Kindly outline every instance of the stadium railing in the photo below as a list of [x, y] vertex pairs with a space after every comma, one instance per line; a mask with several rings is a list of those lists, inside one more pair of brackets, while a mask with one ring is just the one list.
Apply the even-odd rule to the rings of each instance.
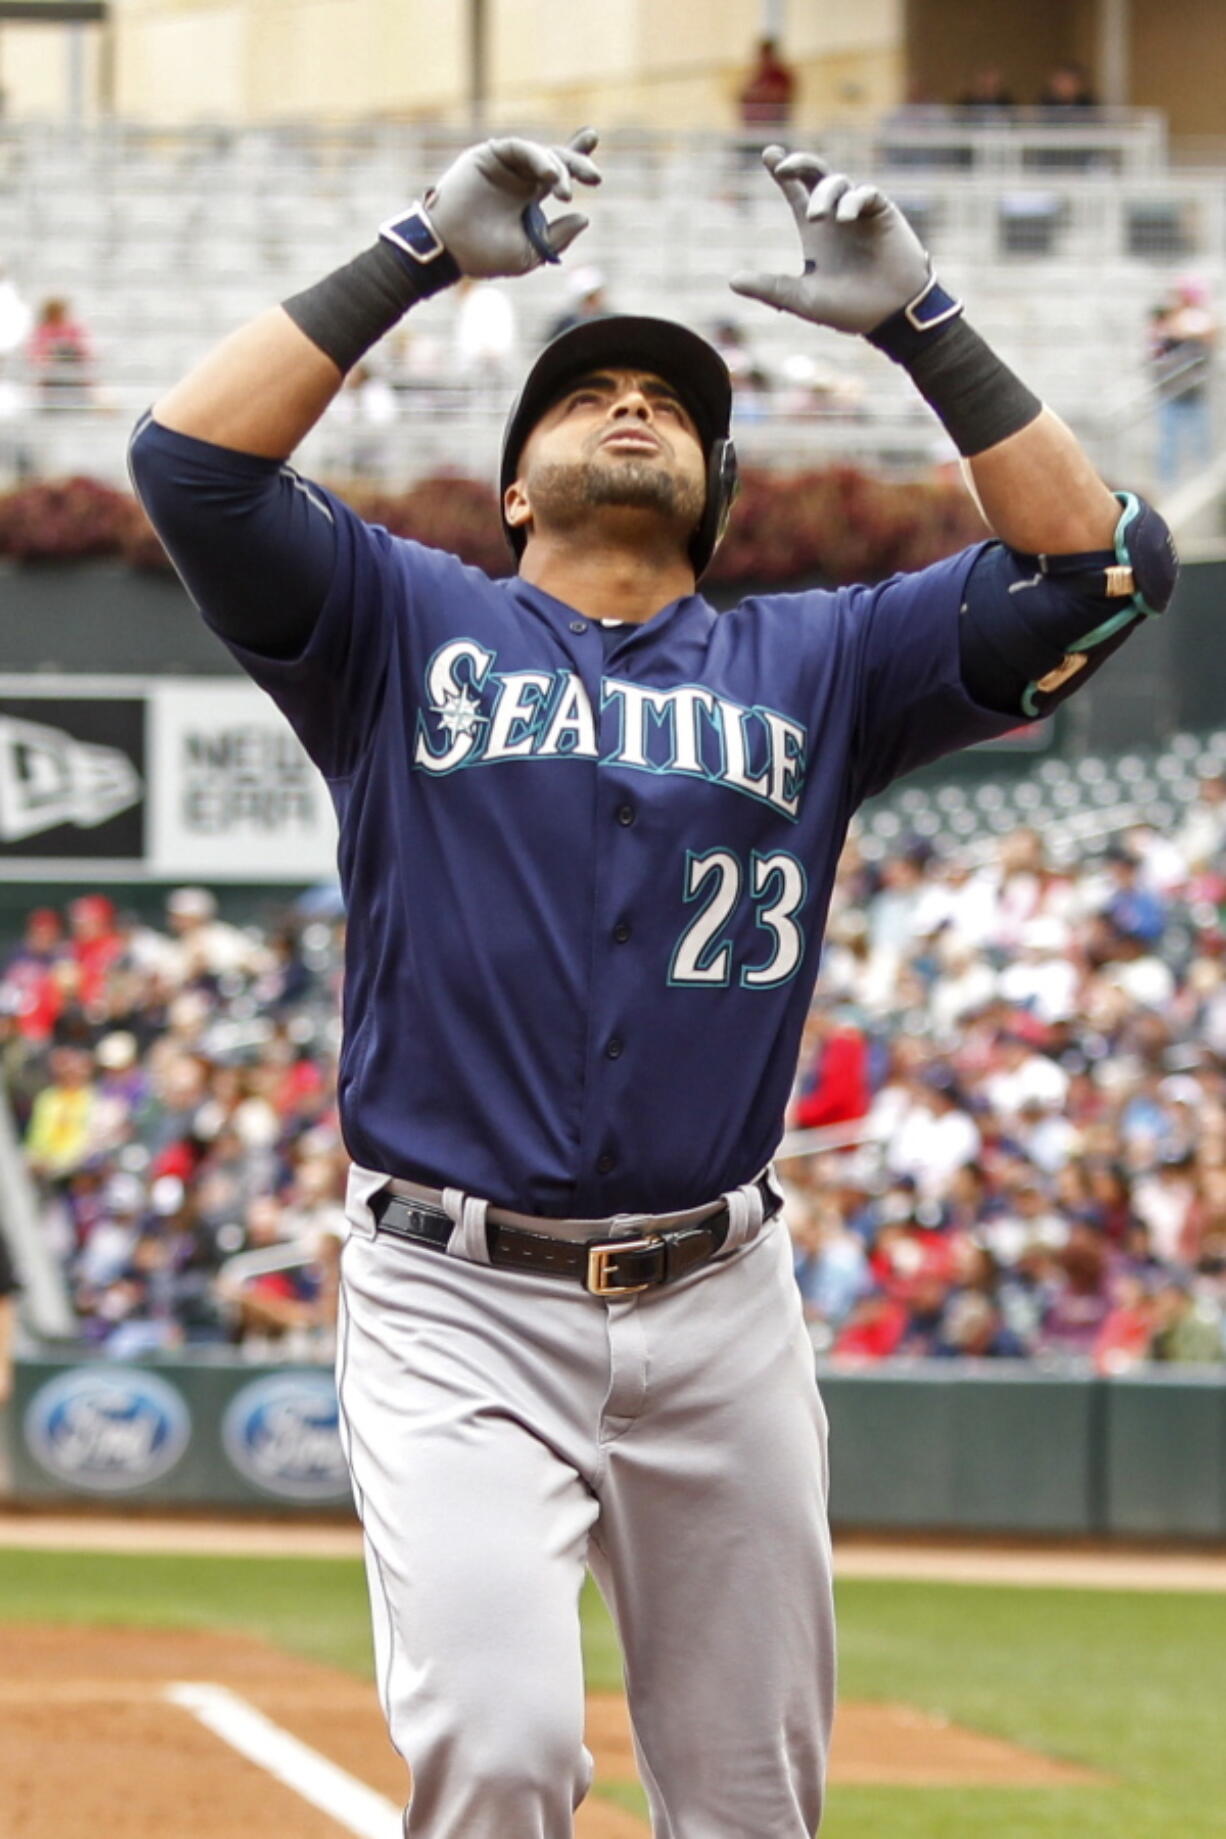
[[[95, 339], [97, 392], [89, 412], [23, 408], [12, 371], [0, 386], [0, 476], [88, 471], [122, 483], [124, 430], [155, 394], [228, 328], [350, 254], [418, 175], [439, 169], [472, 131], [385, 122], [330, 129], [280, 124], [164, 130], [116, 122], [74, 134], [47, 122], [0, 126], [0, 251], [28, 300], [65, 293]], [[1022, 112], [1007, 123], [968, 124], [952, 112], [903, 112], [866, 131], [836, 129], [820, 137], [832, 160], [885, 182], [928, 241], [948, 283], [971, 297], [976, 323], [1085, 436], [1098, 462], [1146, 479], [1155, 403], [1146, 369], [1145, 318], [1154, 297], [1190, 262], [1210, 284], [1226, 282], [1226, 223], [1219, 170], [1168, 169], [1161, 116], [1151, 111], [1099, 112], [1086, 121], [1057, 125]], [[670, 311], [703, 329], [737, 317], [780, 396], [831, 393], [825, 413], [783, 414], [770, 402], [740, 432], [748, 459], [793, 467], [832, 456], [914, 469], [937, 457], [931, 427], [904, 380], [871, 352], [733, 302], [725, 281], [751, 248], [764, 264], [792, 264], [792, 227], [736, 136], [614, 132], [605, 139], [607, 178], [583, 255], [605, 271], [611, 303], [622, 310], [657, 310], [666, 289]], [[463, 389], [451, 373], [456, 302], [445, 296], [413, 318], [410, 339], [436, 356], [420, 377], [398, 376], [394, 349], [378, 362], [405, 391], [413, 425], [379, 431], [386, 475], [406, 480], [467, 457], [487, 477], [514, 382], [567, 297], [565, 266], [516, 286], [520, 341], [504, 382]], [[329, 420], [305, 463], [343, 474], [354, 436]]]
[[32, 1334], [45, 1339], [72, 1338], [78, 1333], [78, 1324], [63, 1272], [44, 1231], [37, 1194], [25, 1162], [6, 1095], [0, 1094], [0, 1231], [9, 1245], [14, 1266], [21, 1274], [23, 1295], [22, 1326]]

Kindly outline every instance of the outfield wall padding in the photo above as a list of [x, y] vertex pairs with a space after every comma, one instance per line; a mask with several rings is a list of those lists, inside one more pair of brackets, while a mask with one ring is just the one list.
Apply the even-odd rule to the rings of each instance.
[[1104, 1517], [1112, 1532], [1133, 1537], [1170, 1536], [1210, 1539], [1226, 1536], [1226, 1390], [1220, 1370], [1175, 1369], [1165, 1373], [1115, 1379], [1107, 1389], [1109, 1405], [1105, 1432]]
[[973, 1377], [943, 1363], [933, 1366], [821, 1373], [820, 1382], [831, 1424], [831, 1509], [836, 1525], [848, 1527], [950, 1528], [1085, 1536], [1099, 1530], [1096, 1447], [1099, 1434], [1099, 1387], [1093, 1377], [1050, 1377], [1025, 1366], [977, 1371]]
[[[818, 1370], [831, 1428], [831, 1514], [837, 1530], [1226, 1541], [1226, 1368], [1158, 1370], [1109, 1380], [1080, 1370], [1050, 1371], [1023, 1363], [928, 1364]], [[63, 1502], [349, 1512], [332, 1375], [326, 1366], [253, 1366], [221, 1351], [213, 1356], [128, 1366], [99, 1359], [20, 1360], [6, 1422], [10, 1495], [34, 1503]]]
[[331, 1371], [327, 1366], [261, 1366], [226, 1357], [210, 1360], [161, 1360], [141, 1365], [95, 1359], [18, 1361], [9, 1420], [12, 1491], [19, 1498], [38, 1501], [91, 1499], [99, 1504], [150, 1504], [330, 1510], [349, 1506], [350, 1492], [339, 1440], [337, 1404]]

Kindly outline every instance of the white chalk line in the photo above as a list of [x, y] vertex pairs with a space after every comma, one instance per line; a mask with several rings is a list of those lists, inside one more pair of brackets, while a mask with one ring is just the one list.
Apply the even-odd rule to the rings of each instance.
[[403, 1810], [270, 1720], [240, 1696], [219, 1685], [200, 1682], [174, 1682], [165, 1687], [164, 1698], [186, 1710], [230, 1746], [359, 1839], [403, 1839]]

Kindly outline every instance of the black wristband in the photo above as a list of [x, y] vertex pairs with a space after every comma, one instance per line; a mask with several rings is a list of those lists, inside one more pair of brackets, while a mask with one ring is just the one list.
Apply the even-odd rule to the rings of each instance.
[[406, 260], [389, 241], [383, 239], [310, 287], [282, 302], [284, 309], [303, 333], [345, 373], [416, 303], [460, 279], [460, 270], [451, 255], [443, 250], [428, 262]]
[[871, 342], [906, 369], [964, 457], [976, 456], [1030, 424], [1042, 412], [1042, 401], [1033, 394], [962, 317], [956, 307], [929, 327], [917, 322], [910, 307], [901, 309], [867, 335]]

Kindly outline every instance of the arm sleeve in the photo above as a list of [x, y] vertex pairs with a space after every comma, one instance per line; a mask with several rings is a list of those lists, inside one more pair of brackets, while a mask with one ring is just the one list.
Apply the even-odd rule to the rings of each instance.
[[236, 452], [167, 430], [148, 417], [137, 428], [129, 454], [134, 487], [193, 601], [244, 669], [278, 704], [327, 779], [347, 777], [359, 762], [379, 713], [397, 629], [410, 597], [406, 548], [378, 527], [366, 525], [342, 500], [279, 462]]
[[274, 657], [289, 658], [306, 646], [330, 588], [336, 563], [335, 519], [325, 499], [283, 463], [233, 451], [168, 430], [148, 415], [137, 424], [128, 455], [135, 491], [194, 602], [220, 636]]

